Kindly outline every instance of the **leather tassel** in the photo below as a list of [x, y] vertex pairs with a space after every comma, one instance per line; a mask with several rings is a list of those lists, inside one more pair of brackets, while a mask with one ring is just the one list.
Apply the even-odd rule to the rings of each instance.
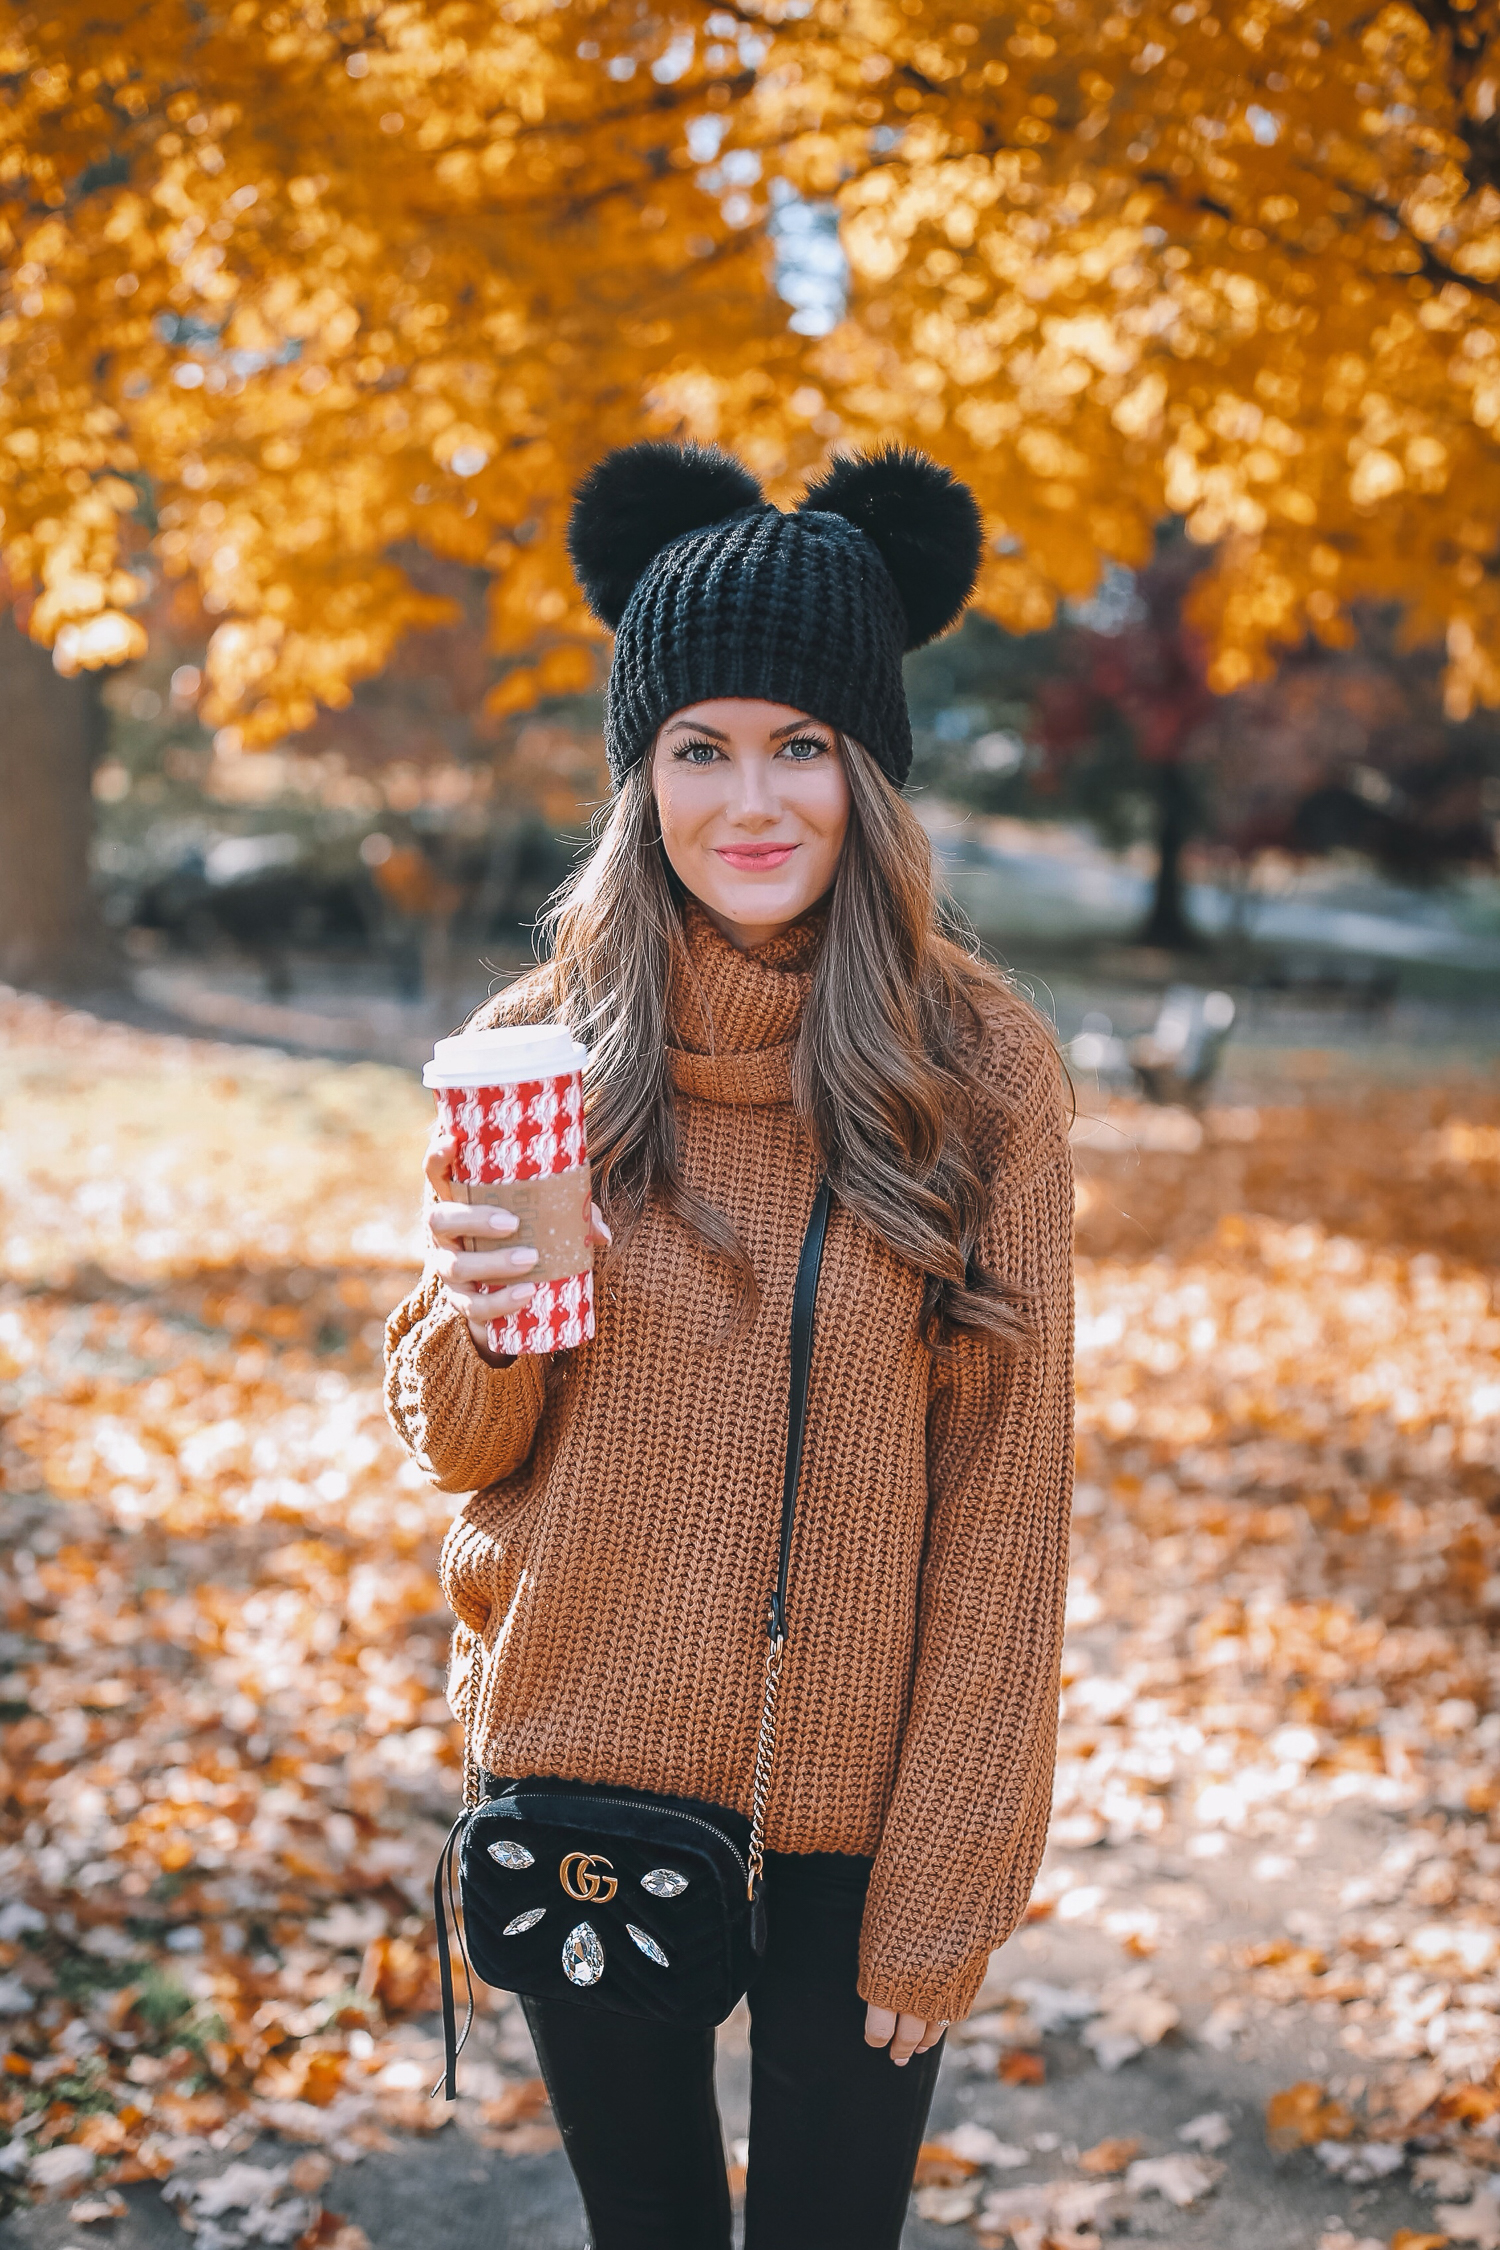
[[753, 1953], [758, 1957], [762, 1956], [766, 1949], [768, 1931], [766, 1910], [761, 1879], [756, 1877], [753, 1887], [751, 1901], [751, 1945]]

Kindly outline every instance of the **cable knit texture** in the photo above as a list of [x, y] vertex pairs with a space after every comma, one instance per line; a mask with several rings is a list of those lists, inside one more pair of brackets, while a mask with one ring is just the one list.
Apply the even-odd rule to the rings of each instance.
[[[793, 1275], [815, 1184], [815, 1156], [791, 1100], [791, 1059], [822, 923], [816, 915], [753, 954], [738, 953], [692, 905], [672, 998], [672, 1064], [686, 1177], [731, 1217], [752, 1259], [763, 1297], [753, 1331], [729, 1350], [715, 1343], [726, 1295], [723, 1267], [657, 1207], [598, 1266], [599, 1336], [576, 1352], [490, 1368], [432, 1278], [400, 1305], [387, 1327], [387, 1401], [394, 1428], [433, 1482], [466, 1498], [443, 1548], [442, 1579], [456, 1616], [454, 1709], [473, 1701], [480, 1762], [501, 1775], [549, 1774], [703, 1798], [748, 1812], [764, 1650], [764, 1597], [774, 1578]], [[970, 2008], [989, 1956], [1023, 1914], [1045, 1841], [1054, 1759], [1071, 1469], [1071, 1176], [1058, 1062], [1043, 1028], [1019, 1005], [997, 995], [988, 1015], [981, 1073], [998, 1098], [982, 1144], [992, 1195], [980, 1252], [989, 1269], [1033, 1292], [1038, 1348], [1024, 1357], [966, 1337], [949, 1360], [929, 1354], [918, 1336], [921, 1278], [835, 1204], [819, 1293], [767, 1844], [774, 1850], [874, 1854], [858, 1987], [868, 2002], [954, 2020]], [[482, 1012], [488, 1021], [522, 1018], [537, 1005], [523, 984]]]

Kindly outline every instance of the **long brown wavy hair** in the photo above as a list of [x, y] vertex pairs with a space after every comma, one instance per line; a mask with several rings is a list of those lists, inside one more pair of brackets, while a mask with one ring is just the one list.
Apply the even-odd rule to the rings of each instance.
[[[989, 1194], [976, 1149], [982, 1110], [994, 1118], [998, 1098], [973, 1069], [989, 1019], [1004, 1011], [1030, 1014], [1029, 1005], [979, 955], [938, 893], [928, 838], [912, 811], [860, 745], [839, 738], [851, 796], [850, 817], [793, 1059], [794, 1099], [839, 1199], [924, 1280], [921, 1328], [928, 1346], [942, 1352], [963, 1329], [1012, 1347], [1031, 1342], [1026, 1292], [1004, 1285], [979, 1263], [976, 1248]], [[590, 1153], [603, 1208], [623, 1240], [653, 1194], [726, 1263], [736, 1301], [729, 1334], [740, 1333], [754, 1316], [758, 1294], [753, 1268], [730, 1220], [683, 1179], [667, 1052], [668, 998], [684, 893], [663, 849], [648, 756], [629, 773], [604, 820], [590, 855], [550, 901], [538, 928], [542, 967], [526, 980], [526, 998], [567, 1023], [591, 1051], [588, 1103]]]

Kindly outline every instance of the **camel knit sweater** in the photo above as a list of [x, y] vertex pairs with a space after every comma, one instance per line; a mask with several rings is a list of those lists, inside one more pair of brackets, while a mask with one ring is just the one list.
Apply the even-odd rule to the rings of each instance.
[[[437, 1487], [467, 1494], [443, 1547], [442, 1581], [457, 1618], [455, 1708], [476, 1694], [475, 1747], [482, 1766], [503, 1776], [556, 1775], [714, 1801], [748, 1814], [764, 1655], [764, 1603], [775, 1574], [793, 1276], [816, 1181], [815, 1154], [792, 1101], [791, 1058], [822, 923], [815, 915], [755, 953], [737, 952], [693, 904], [673, 994], [671, 1064], [685, 1177], [732, 1219], [754, 1265], [762, 1300], [752, 1331], [729, 1349], [712, 1341], [726, 1308], [724, 1267], [651, 1203], [627, 1244], [599, 1255], [597, 1338], [577, 1351], [490, 1367], [432, 1277], [393, 1313], [387, 1335], [387, 1406], [396, 1432]], [[917, 1333], [922, 1281], [846, 1209], [833, 1206], [819, 1290], [767, 1841], [770, 1850], [874, 1855], [862, 1933], [859, 1992], [869, 2002], [934, 2018], [961, 2018], [981, 1984], [988, 1955], [1022, 1916], [1044, 1846], [1053, 1773], [1071, 1472], [1071, 1176], [1058, 1062], [1044, 1031], [1020, 1004], [995, 995], [979, 1069], [998, 1099], [980, 1134], [992, 1199], [979, 1250], [989, 1270], [1032, 1291], [1037, 1349], [1022, 1356], [966, 1336], [950, 1359], [929, 1353]], [[490, 1022], [536, 1013], [519, 986], [483, 1011]]]

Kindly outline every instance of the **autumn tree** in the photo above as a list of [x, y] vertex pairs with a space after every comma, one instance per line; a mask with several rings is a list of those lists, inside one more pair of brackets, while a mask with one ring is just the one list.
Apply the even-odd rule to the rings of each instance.
[[[1330, 5], [1314, 20], [1290, 0], [1141, 0], [1129, 10], [1041, 0], [966, 14], [956, 0], [758, 0], [739, 11], [450, 0], [198, 8], [156, 0], [112, 13], [62, 0], [43, 17], [14, 17], [0, 50], [0, 243], [8, 284], [0, 326], [0, 536], [26, 630], [72, 672], [133, 655], [139, 581], [152, 570], [193, 576], [214, 619], [204, 714], [255, 746], [303, 724], [438, 612], [395, 558], [406, 541], [490, 572], [494, 643], [516, 659], [500, 701], [578, 685], [595, 663], [560, 538], [570, 484], [601, 447], [646, 429], [733, 442], [782, 495], [827, 446], [905, 436], [933, 446], [977, 487], [993, 533], [979, 600], [1012, 629], [1038, 629], [1110, 559], [1142, 567], [1167, 513], [1211, 556], [1189, 603], [1215, 692], [1267, 675], [1278, 646], [1346, 641], [1354, 603], [1400, 603], [1411, 636], [1444, 644], [1449, 712], [1497, 701], [1495, 526], [1500, 517], [1500, 55], [1497, 6]], [[835, 205], [849, 269], [845, 317], [804, 310], [791, 331], [774, 283], [789, 210]]]
[[[116, 16], [71, 8], [41, 24], [13, 21], [1, 59], [10, 100], [0, 124], [0, 235], [9, 281], [0, 333], [9, 375], [0, 399], [0, 496], [5, 554], [26, 628], [68, 674], [132, 658], [145, 641], [135, 610], [152, 574], [190, 575], [213, 619], [203, 716], [257, 746], [347, 700], [351, 681], [378, 670], [401, 633], [453, 614], [395, 559], [405, 542], [491, 573], [496, 641], [528, 656], [492, 698], [497, 712], [592, 680], [591, 630], [561, 559], [557, 503], [601, 445], [636, 434], [653, 385], [702, 338], [735, 370], [751, 438], [781, 390], [777, 369], [802, 349], [767, 289], [755, 230], [697, 184], [688, 136], [692, 110], [750, 79], [761, 49], [746, 29], [707, 89], [661, 55], [594, 67], [632, 34], [629, 12], [371, 7], [344, 17], [243, 5], [215, 18], [173, 0]], [[50, 824], [69, 893], [82, 900], [85, 829], [60, 791], [30, 816]], [[0, 873], [19, 927], [0, 926], [0, 965], [42, 966], [9, 868]], [[50, 727], [38, 716], [19, 751], [46, 766]]]
[[1148, 945], [1177, 949], [1196, 942], [1183, 900], [1183, 851], [1198, 823], [1191, 760], [1195, 742], [1213, 706], [1201, 643], [1183, 613], [1199, 561], [1185, 541], [1173, 539], [1136, 578], [1117, 618], [1080, 620], [1062, 639], [1056, 674], [1039, 686], [1030, 733], [1044, 755], [1034, 782], [1041, 793], [1069, 778], [1085, 804], [1133, 792], [1149, 801], [1157, 861], [1151, 903], [1140, 937]]

